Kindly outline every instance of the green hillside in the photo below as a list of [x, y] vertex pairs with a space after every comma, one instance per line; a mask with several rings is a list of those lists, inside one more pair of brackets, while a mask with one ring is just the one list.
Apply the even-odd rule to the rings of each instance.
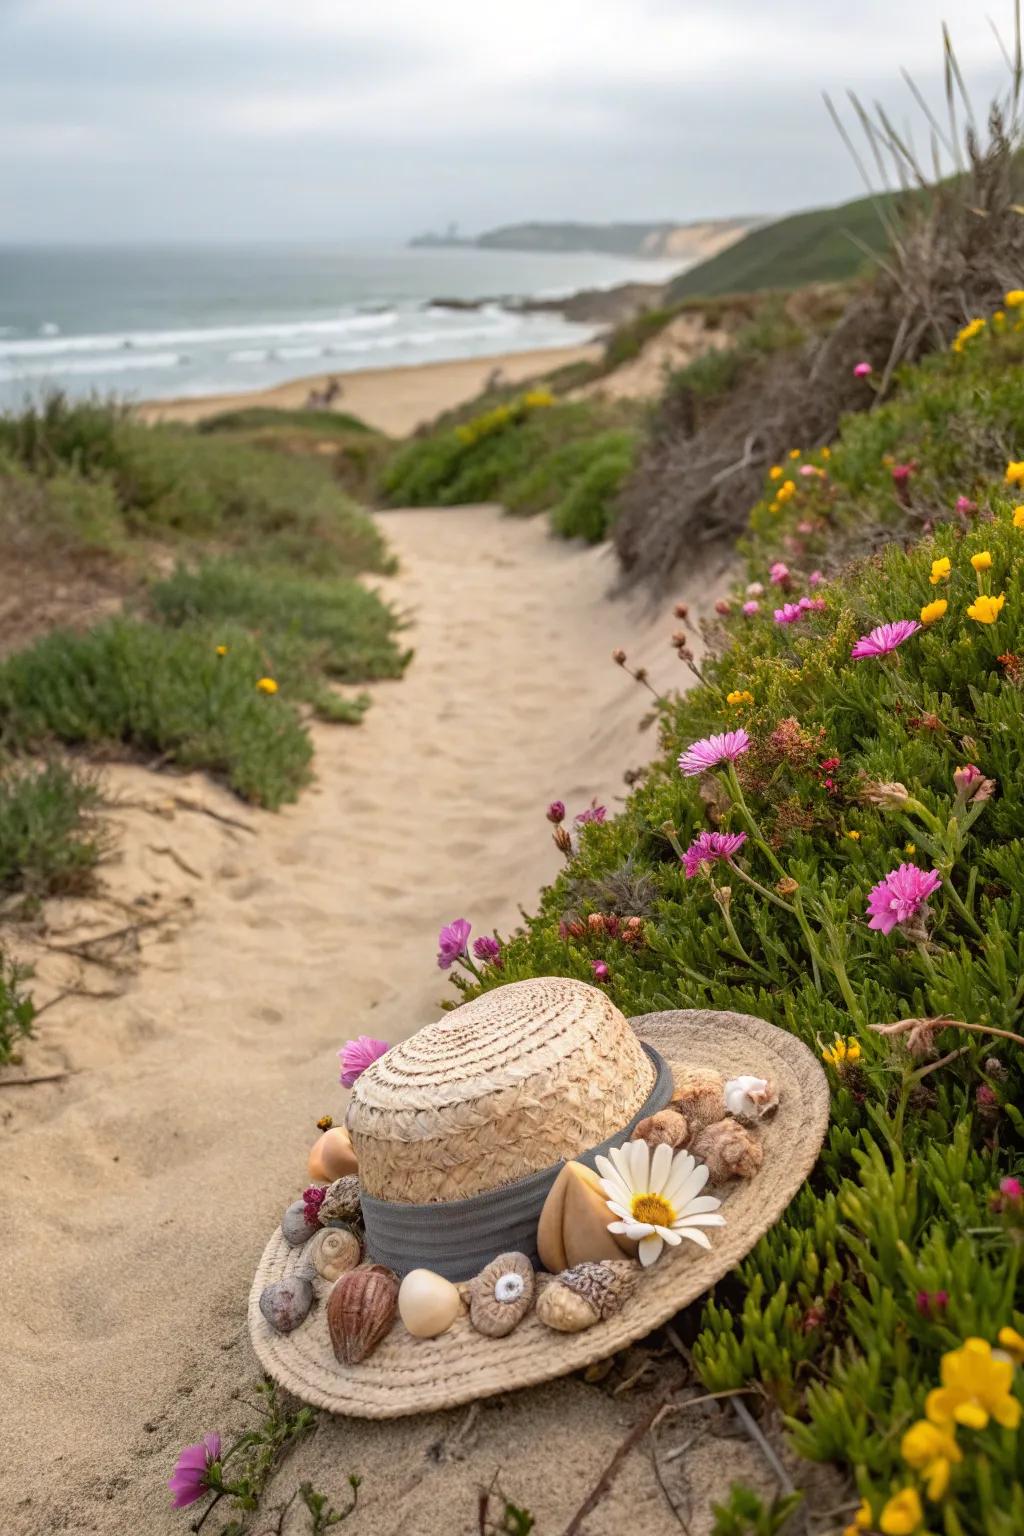
[[[880, 253], [886, 243], [876, 200], [867, 198], [834, 207], [814, 210], [790, 216], [752, 231], [736, 244], [674, 279], [667, 289], [666, 303], [688, 298], [782, 287], [788, 288], [815, 281], [834, 281], [852, 277], [865, 262], [863, 246]], [[877, 201], [890, 204], [895, 198], [889, 193]]]

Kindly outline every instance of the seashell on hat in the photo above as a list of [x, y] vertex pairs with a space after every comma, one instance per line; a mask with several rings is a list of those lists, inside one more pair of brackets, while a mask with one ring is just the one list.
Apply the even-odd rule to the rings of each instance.
[[571, 978], [553, 977], [513, 982], [485, 993], [416, 1032], [365, 1069], [355, 1083], [346, 1121], [357, 1156], [362, 1193], [378, 1199], [423, 1204], [464, 1199], [532, 1175], [599, 1145], [623, 1130], [647, 1101], [655, 1082], [656, 1068], [627, 1021], [602, 991]]

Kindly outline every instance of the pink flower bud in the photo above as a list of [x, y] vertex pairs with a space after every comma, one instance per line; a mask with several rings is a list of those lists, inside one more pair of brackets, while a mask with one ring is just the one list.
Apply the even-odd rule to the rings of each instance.
[[867, 361], [860, 361], [853, 367], [853, 377], [860, 379], [865, 378], [871, 375], [873, 371], [871, 364]]
[[610, 976], [610, 970], [607, 964], [602, 961], [594, 961], [592, 964], [592, 969], [596, 980], [602, 983], [607, 981]]
[[731, 611], [731, 605], [727, 599], [718, 599], [714, 605], [716, 613], [722, 616], [727, 616]]
[[746, 588], [746, 595], [751, 598], [760, 598], [764, 593], [764, 585], [760, 582], [755, 581], [748, 584]]
[[808, 584], [813, 588], [824, 584], [825, 579], [822, 572], [816, 569], [810, 573], [808, 580]]
[[556, 800], [549, 805], [546, 812], [546, 817], [552, 824], [557, 825], [564, 821], [566, 813], [566, 808], [563, 802]]
[[789, 581], [790, 573], [788, 566], [782, 562], [776, 562], [770, 567], [769, 574], [770, 580], [773, 584], [783, 586]]
[[1024, 1186], [1017, 1177], [1007, 1177], [1000, 1180], [999, 1191], [1006, 1200], [1015, 1203], [1019, 1203], [1024, 1200]]
[[742, 611], [745, 616], [752, 617], [756, 615], [760, 609], [760, 604], [755, 600], [749, 600], [742, 605]]

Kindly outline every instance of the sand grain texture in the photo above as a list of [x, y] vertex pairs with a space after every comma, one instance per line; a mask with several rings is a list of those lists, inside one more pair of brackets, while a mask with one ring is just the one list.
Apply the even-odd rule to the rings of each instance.
[[[182, 778], [119, 765], [106, 769], [120, 851], [104, 871], [107, 893], [91, 902], [56, 903], [47, 909], [47, 942], [67, 944], [143, 918], [152, 925], [110, 947], [108, 968], [35, 946], [40, 1001], [73, 982], [114, 996], [66, 998], [40, 1019], [40, 1040], [27, 1048], [24, 1073], [68, 1072], [61, 1082], [0, 1091], [0, 1197], [4, 1386], [0, 1398], [0, 1528], [5, 1536], [49, 1536], [49, 1532], [186, 1533], [190, 1514], [171, 1512], [165, 1484], [180, 1446], [217, 1427], [228, 1440], [252, 1421], [247, 1403], [257, 1374], [244, 1323], [250, 1279], [271, 1227], [300, 1188], [317, 1115], [344, 1113], [334, 1052], [360, 1031], [396, 1040], [435, 1016], [447, 986], [433, 959], [440, 923], [465, 914], [478, 932], [508, 929], [559, 865], [542, 809], [556, 795], [573, 808], [623, 795], [621, 772], [653, 751], [654, 739], [635, 732], [647, 698], [608, 658], [621, 642], [665, 688], [687, 676], [666, 642], [671, 616], [632, 613], [604, 596], [614, 573], [609, 554], [552, 541], [542, 521], [505, 520], [492, 508], [387, 513], [382, 520], [403, 570], [383, 587], [410, 613], [416, 656], [403, 682], [375, 686], [375, 704], [359, 729], [315, 727], [317, 781], [297, 805], [274, 817], [248, 809], [199, 775]], [[643, 1406], [576, 1378], [483, 1404], [468, 1422], [464, 1409], [385, 1425], [325, 1418], [268, 1492], [271, 1513], [306, 1475], [340, 1502], [349, 1470], [365, 1477], [354, 1534], [452, 1536], [476, 1530], [476, 1491], [499, 1471], [504, 1491], [536, 1514], [540, 1534], [561, 1532]], [[590, 1536], [678, 1531], [644, 1448], [630, 1456], [612, 1493], [583, 1526]], [[707, 1528], [700, 1513], [729, 1483], [696, 1475], [693, 1532]], [[757, 1471], [748, 1445], [728, 1442], [729, 1477]], [[306, 1511], [291, 1507], [283, 1536], [308, 1530]], [[202, 814], [203, 805], [253, 829], [249, 832]]]

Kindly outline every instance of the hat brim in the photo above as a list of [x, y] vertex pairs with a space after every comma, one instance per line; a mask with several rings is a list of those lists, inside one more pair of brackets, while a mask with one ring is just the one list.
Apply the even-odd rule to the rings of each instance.
[[658, 1262], [643, 1274], [632, 1296], [615, 1315], [576, 1335], [553, 1332], [531, 1312], [508, 1337], [493, 1340], [473, 1330], [465, 1313], [437, 1339], [415, 1339], [399, 1320], [369, 1358], [357, 1366], [344, 1366], [334, 1358], [323, 1305], [332, 1284], [316, 1280], [317, 1302], [304, 1322], [289, 1335], [275, 1332], [260, 1313], [259, 1298], [265, 1286], [306, 1268], [305, 1249], [290, 1246], [278, 1227], [263, 1253], [249, 1297], [248, 1324], [255, 1353], [269, 1375], [301, 1400], [335, 1413], [380, 1420], [448, 1408], [501, 1392], [539, 1384], [591, 1364], [648, 1335], [734, 1268], [785, 1210], [813, 1166], [828, 1127], [829, 1087], [819, 1062], [799, 1039], [754, 1016], [704, 1011], [672, 1011], [645, 1015], [629, 1020], [636, 1033], [671, 1062], [716, 1069], [728, 1078], [746, 1073], [774, 1078], [779, 1091], [779, 1109], [759, 1125], [765, 1160], [759, 1174], [718, 1188], [727, 1225], [712, 1232], [710, 1252], [688, 1243], [664, 1251]]

